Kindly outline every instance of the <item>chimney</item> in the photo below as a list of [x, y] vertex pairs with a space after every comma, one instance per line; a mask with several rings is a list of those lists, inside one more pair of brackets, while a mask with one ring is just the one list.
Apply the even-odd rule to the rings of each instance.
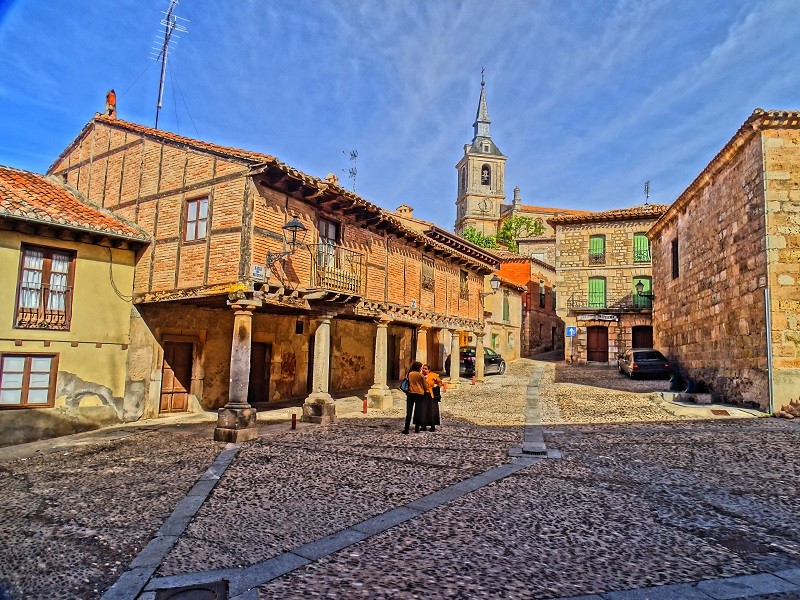
[[332, 173], [328, 173], [323, 180], [329, 184], [338, 186], [339, 184], [339, 179], [336, 175]]
[[521, 207], [520, 189], [518, 186], [514, 188], [513, 193], [513, 205], [515, 209]]
[[116, 108], [116, 92], [112, 89], [107, 92], [106, 97], [106, 106], [104, 114], [112, 118], [116, 118], [117, 109]]
[[413, 218], [413, 207], [409, 206], [410, 205], [403, 204], [396, 209], [396, 213], [401, 217], [406, 218]]

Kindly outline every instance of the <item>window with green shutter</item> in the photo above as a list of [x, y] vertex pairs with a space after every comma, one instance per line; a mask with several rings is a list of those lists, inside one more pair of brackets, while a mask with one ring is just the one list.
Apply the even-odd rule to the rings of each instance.
[[589, 241], [589, 265], [601, 265], [606, 263], [605, 255], [605, 235], [596, 235], [594, 236], [590, 236]]
[[634, 260], [635, 263], [650, 262], [651, 260], [649, 239], [647, 237], [645, 233], [635, 233], [633, 238]]
[[602, 277], [591, 277], [589, 280], [589, 291], [588, 306], [591, 308], [606, 308], [606, 280]]
[[509, 294], [507, 290], [503, 290], [503, 303], [502, 307], [503, 315], [503, 321], [509, 321], [510, 317]]

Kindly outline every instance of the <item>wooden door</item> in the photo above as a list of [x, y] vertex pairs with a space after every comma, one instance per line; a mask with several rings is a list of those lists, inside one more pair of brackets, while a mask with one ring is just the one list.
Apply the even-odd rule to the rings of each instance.
[[607, 327], [601, 326], [591, 326], [587, 328], [587, 360], [593, 362], [608, 362], [608, 331]]
[[251, 343], [251, 355], [250, 370], [248, 386], [248, 403], [269, 402], [269, 383], [271, 356], [271, 344], [265, 343]]
[[387, 380], [391, 381], [400, 379], [400, 336], [395, 334], [388, 334], [387, 339]]
[[164, 342], [164, 358], [162, 370], [162, 380], [160, 406], [160, 413], [183, 412], [188, 409], [188, 397], [190, 392], [192, 368], [193, 346], [192, 342]]
[[653, 348], [653, 330], [652, 326], [634, 326], [632, 329], [632, 348]]

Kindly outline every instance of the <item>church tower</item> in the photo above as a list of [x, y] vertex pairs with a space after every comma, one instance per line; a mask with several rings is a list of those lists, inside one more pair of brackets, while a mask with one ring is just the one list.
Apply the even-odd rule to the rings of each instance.
[[457, 234], [461, 234], [467, 227], [472, 227], [482, 234], [492, 236], [497, 235], [502, 205], [505, 198], [504, 187], [504, 169], [506, 158], [492, 140], [489, 130], [490, 123], [485, 96], [485, 83], [482, 72], [481, 88], [472, 142], [464, 146], [464, 154], [456, 166], [458, 179], [457, 211], [454, 229]]

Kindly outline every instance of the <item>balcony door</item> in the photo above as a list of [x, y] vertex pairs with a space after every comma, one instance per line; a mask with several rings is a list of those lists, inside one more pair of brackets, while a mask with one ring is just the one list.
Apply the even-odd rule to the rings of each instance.
[[319, 218], [319, 237], [318, 260], [318, 267], [323, 269], [335, 267], [336, 246], [339, 240], [339, 223], [322, 218]]

